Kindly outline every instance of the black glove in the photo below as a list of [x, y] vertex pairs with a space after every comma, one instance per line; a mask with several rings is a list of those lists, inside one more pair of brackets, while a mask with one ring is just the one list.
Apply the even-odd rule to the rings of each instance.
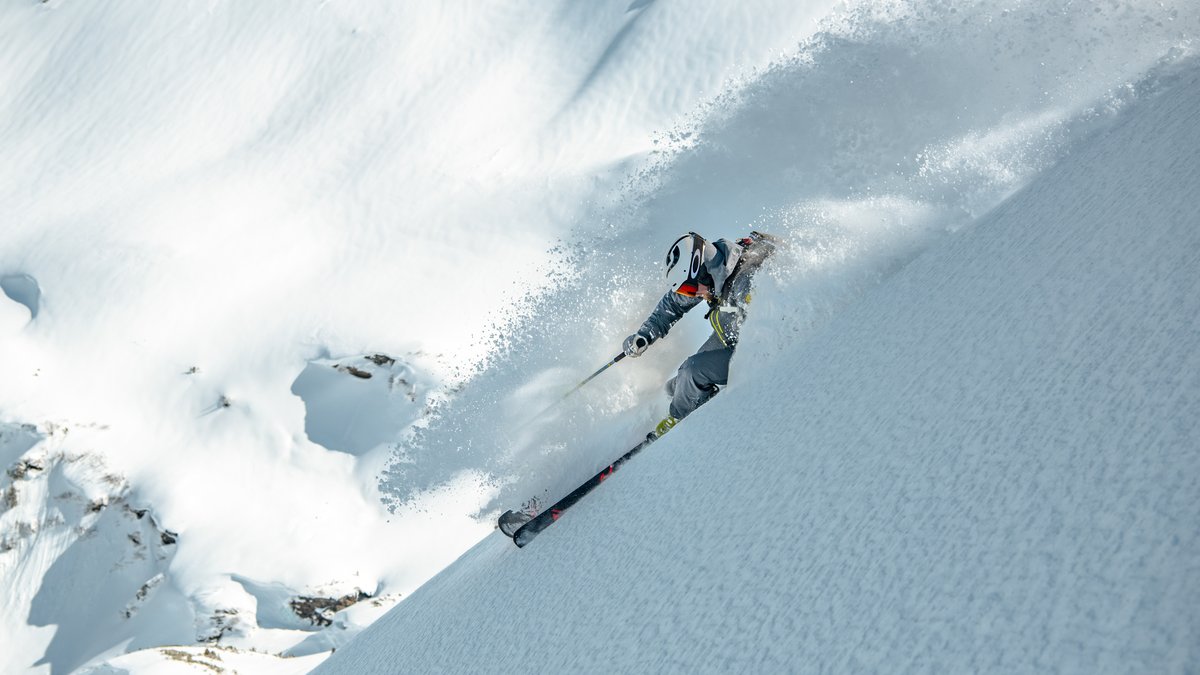
[[629, 357], [637, 357], [644, 353], [650, 344], [650, 339], [639, 333], [635, 333], [625, 339], [623, 347], [624, 354]]

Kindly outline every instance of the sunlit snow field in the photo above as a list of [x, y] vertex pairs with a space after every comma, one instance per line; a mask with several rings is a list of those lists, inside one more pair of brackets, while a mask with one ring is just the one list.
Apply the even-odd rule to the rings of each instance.
[[[0, 8], [0, 464], [0, 671], [174, 672], [192, 658], [248, 672], [308, 672], [338, 647], [330, 672], [584, 670], [1040, 670], [1185, 672], [1197, 668], [1197, 378], [1197, 57], [1200, 10], [1192, 3], [687, 2], [680, 0], [497, 3], [281, 2], [29, 2]], [[500, 510], [556, 499], [632, 444], [666, 413], [661, 384], [705, 337], [707, 323], [691, 316], [640, 360], [623, 362], [544, 416], [534, 416], [614, 355], [662, 292], [660, 256], [679, 233], [740, 237], [756, 228], [792, 243], [764, 274], [729, 388], [524, 551], [492, 531]], [[513, 650], [516, 627], [562, 634], [554, 647]], [[297, 598], [358, 599], [313, 617], [296, 613]], [[581, 660], [618, 642], [617, 661]]]

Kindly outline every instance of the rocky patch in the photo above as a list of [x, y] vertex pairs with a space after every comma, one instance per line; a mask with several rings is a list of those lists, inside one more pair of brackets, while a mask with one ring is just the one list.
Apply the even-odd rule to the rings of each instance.
[[363, 600], [370, 599], [370, 594], [360, 591], [337, 598], [329, 598], [300, 596], [293, 599], [289, 604], [295, 614], [302, 619], [310, 621], [313, 625], [322, 627], [331, 625], [335, 614]]

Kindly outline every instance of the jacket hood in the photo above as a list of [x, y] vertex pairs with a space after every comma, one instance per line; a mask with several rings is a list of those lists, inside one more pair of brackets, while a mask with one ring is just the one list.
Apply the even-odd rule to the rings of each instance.
[[725, 289], [725, 284], [741, 256], [743, 248], [738, 244], [725, 238], [707, 244], [716, 251], [712, 256], [706, 256], [705, 267], [713, 279], [714, 283], [713, 293], [719, 296]]

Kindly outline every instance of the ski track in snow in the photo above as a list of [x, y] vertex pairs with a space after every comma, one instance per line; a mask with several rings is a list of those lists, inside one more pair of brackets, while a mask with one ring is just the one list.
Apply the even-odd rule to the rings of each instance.
[[[329, 672], [552, 670], [1190, 670], [1196, 668], [1196, 407], [1195, 206], [1195, 42], [1200, 14], [1192, 2], [994, 3], [651, 0], [530, 5], [425, 3], [85, 4], [18, 2], [0, 13], [0, 220], [0, 457], [6, 470], [55, 457], [51, 470], [0, 477], [0, 533], [4, 598], [0, 671], [146, 673], [194, 666], [260, 672], [307, 672], [337, 646]], [[762, 277], [729, 388], [521, 553], [489, 530], [500, 509], [557, 499], [634, 443], [666, 412], [660, 385], [706, 335], [706, 323], [690, 315], [644, 357], [623, 362], [538, 420], [530, 418], [614, 354], [658, 298], [661, 248], [684, 231], [737, 238], [755, 227], [794, 242]], [[316, 627], [288, 614], [296, 595], [338, 596], [376, 594]], [[512, 649], [512, 625], [565, 638], [531, 652]], [[465, 555], [351, 646], [350, 638], [466, 550]], [[151, 552], [149, 522], [125, 515], [143, 510], [177, 541]], [[91, 512], [80, 494], [130, 506]]]

